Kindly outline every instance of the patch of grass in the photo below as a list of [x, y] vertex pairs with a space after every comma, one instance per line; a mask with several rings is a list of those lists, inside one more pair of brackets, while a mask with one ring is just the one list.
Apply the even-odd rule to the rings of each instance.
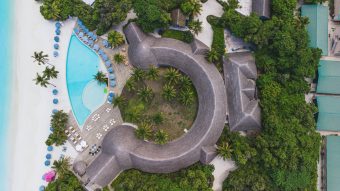
[[[164, 85], [169, 82], [164, 78], [167, 71], [167, 68], [159, 68], [159, 78], [156, 80], [150, 80], [145, 77], [142, 80], [136, 81], [133, 90], [129, 91], [127, 87], [124, 88], [121, 96], [126, 100], [126, 103], [119, 106], [124, 121], [134, 123], [139, 126], [143, 123], [147, 123], [151, 125], [151, 129], [154, 135], [156, 131], [162, 130], [168, 134], [169, 141], [173, 140], [184, 134], [184, 129], [190, 129], [196, 117], [198, 106], [198, 101], [197, 94], [192, 84], [188, 87], [194, 92], [193, 99], [194, 101], [190, 104], [184, 105], [180, 100], [179, 95], [170, 101], [166, 100], [162, 94]], [[139, 90], [148, 87], [152, 89], [153, 95], [151, 101], [147, 102], [143, 101], [138, 94]], [[181, 87], [181, 83], [177, 82], [177, 84], [171, 84], [175, 89], [177, 96], [182, 89]], [[154, 136], [150, 140], [154, 142], [155, 138]], [[180, 74], [181, 78], [185, 74]]]
[[179, 40], [187, 43], [191, 43], [194, 39], [194, 37], [190, 31], [186, 31], [170, 30], [171, 29], [164, 31], [163, 35], [161, 36], [167, 38], [171, 38]]

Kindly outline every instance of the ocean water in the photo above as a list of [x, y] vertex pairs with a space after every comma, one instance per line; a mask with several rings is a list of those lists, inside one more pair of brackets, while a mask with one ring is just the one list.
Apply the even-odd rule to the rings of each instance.
[[68, 50], [66, 70], [66, 74], [68, 93], [72, 108], [73, 113], [79, 125], [82, 126], [91, 113], [104, 103], [106, 98], [106, 94], [104, 92], [105, 85], [98, 85], [93, 79], [95, 74], [98, 72], [99, 68], [100, 59], [98, 55], [92, 50], [85, 45], [74, 35], [72, 35], [70, 41]]
[[2, 156], [0, 158], [0, 190], [4, 191], [8, 190], [8, 168], [7, 170], [8, 162], [8, 156], [11, 154], [7, 152], [7, 138], [9, 126], [8, 127], [9, 117], [10, 104], [11, 76], [11, 29], [12, 9], [11, 0], [0, 0], [0, 80], [1, 84], [0, 93], [0, 152]]

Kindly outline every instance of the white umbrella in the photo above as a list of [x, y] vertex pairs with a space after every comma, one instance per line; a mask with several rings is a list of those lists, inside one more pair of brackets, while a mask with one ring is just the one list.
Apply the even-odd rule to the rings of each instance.
[[83, 148], [87, 147], [87, 142], [83, 140], [82, 140], [80, 144], [82, 148], [83, 146]]
[[82, 146], [78, 144], [77, 146], [76, 144], [76, 151], [80, 152], [83, 151]]

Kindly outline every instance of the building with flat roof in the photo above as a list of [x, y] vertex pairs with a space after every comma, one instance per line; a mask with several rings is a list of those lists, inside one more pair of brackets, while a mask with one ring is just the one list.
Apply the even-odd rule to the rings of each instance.
[[316, 48], [320, 48], [322, 51], [322, 55], [327, 57], [328, 53], [328, 20], [329, 10], [328, 6], [325, 6], [317, 4], [312, 4], [314, 5], [303, 5], [301, 9], [301, 15], [309, 18], [309, 23], [307, 27], [308, 32], [310, 40], [310, 46]]
[[317, 96], [318, 113], [317, 126], [317, 130], [322, 131], [332, 131], [337, 132], [335, 131], [340, 131], [340, 97], [336, 96], [324, 96], [318, 95], [320, 96]]
[[318, 70], [318, 76], [317, 93], [330, 94], [340, 94], [340, 61], [324, 60], [320, 60]]
[[327, 188], [324, 190], [331, 191], [338, 191], [339, 189], [340, 169], [339, 160], [340, 162], [340, 137], [338, 136], [327, 136], [326, 139], [326, 184]]

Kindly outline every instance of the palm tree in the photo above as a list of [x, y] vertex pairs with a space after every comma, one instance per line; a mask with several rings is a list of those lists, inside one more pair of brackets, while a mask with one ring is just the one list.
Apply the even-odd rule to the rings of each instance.
[[125, 56], [119, 53], [118, 53], [114, 55], [114, 61], [118, 64], [124, 63], [125, 61]]
[[162, 130], [158, 130], [155, 135], [155, 142], [162, 145], [166, 143], [167, 143], [168, 139], [168, 134]]
[[215, 49], [211, 49], [211, 50], [207, 52], [206, 57], [207, 61], [211, 62], [209, 63], [214, 63], [218, 61], [219, 59], [219, 57], [217, 51]]
[[229, 159], [231, 158], [233, 151], [231, 147], [228, 143], [222, 143], [222, 145], [217, 147], [217, 151], [218, 155], [220, 155], [224, 160]]
[[54, 169], [58, 175], [58, 176], [62, 177], [64, 175], [69, 171], [70, 163], [70, 158], [66, 157], [64, 157], [58, 160], [53, 162], [52, 170], [53, 169]]
[[147, 78], [150, 80], [157, 80], [159, 77], [159, 71], [156, 67], [152, 66], [148, 71], [147, 74]]
[[179, 80], [179, 84], [181, 88], [186, 89], [191, 87], [192, 86], [192, 82], [188, 76], [182, 75]]
[[151, 101], [152, 97], [153, 97], [153, 93], [152, 89], [148, 87], [146, 87], [142, 88], [142, 89], [138, 91], [137, 95], [139, 96], [140, 100], [144, 102], [148, 102]]
[[133, 79], [129, 79], [126, 83], [125, 85], [128, 91], [131, 92], [135, 90], [136, 88], [136, 83]]
[[132, 77], [135, 81], [140, 81], [144, 79], [145, 75], [145, 71], [141, 70], [143, 69], [135, 68], [133, 72]]
[[37, 73], [37, 77], [34, 79], [32, 80], [36, 82], [36, 83], [34, 84], [39, 85], [42, 87], [46, 87], [44, 88], [48, 87], [46, 86], [50, 84], [46, 78], [44, 77], [46, 76], [42, 76]]
[[126, 99], [122, 96], [117, 96], [113, 101], [113, 103], [114, 107], [118, 106], [120, 108], [126, 105]]
[[49, 58], [48, 60], [48, 55], [43, 53], [43, 51], [39, 51], [41, 52], [34, 52], [34, 55], [31, 57], [34, 58], [34, 62], [37, 62], [38, 65], [44, 64], [48, 64]]
[[191, 14], [192, 16], [196, 16], [201, 13], [202, 9], [202, 6], [199, 0], [190, 0], [190, 1], [192, 5], [192, 9]]
[[55, 66], [50, 67], [52, 68], [46, 67], [45, 70], [43, 72], [43, 76], [46, 77], [47, 80], [54, 79], [56, 79], [58, 76], [59, 71], [55, 70]]
[[150, 138], [152, 134], [151, 125], [144, 122], [136, 129], [135, 130], [135, 134], [138, 139], [146, 140]]
[[154, 115], [152, 117], [153, 122], [158, 125], [163, 123], [164, 119], [164, 116], [162, 112], [158, 112], [160, 113], [157, 113]]
[[167, 83], [172, 84], [177, 84], [178, 81], [181, 75], [178, 70], [177, 70], [173, 68], [169, 68], [166, 72], [164, 76], [167, 82]]
[[189, 105], [193, 103], [194, 101], [194, 94], [191, 88], [187, 88], [189, 89], [184, 89], [180, 92], [179, 97], [180, 102], [184, 104], [185, 105]]
[[94, 78], [98, 83], [99, 84], [106, 84], [108, 80], [106, 76], [102, 71], [98, 71], [94, 76]]
[[169, 101], [173, 100], [176, 96], [176, 91], [174, 87], [174, 86], [167, 84], [165, 86], [164, 84], [162, 95], [163, 98]]
[[110, 31], [108, 34], [108, 41], [111, 45], [113, 47], [117, 47], [125, 43], [124, 36], [120, 33], [116, 31]]
[[198, 33], [202, 31], [202, 22], [197, 19], [198, 20], [194, 20], [188, 23], [190, 24], [188, 26], [191, 31], [195, 34], [198, 35]]

